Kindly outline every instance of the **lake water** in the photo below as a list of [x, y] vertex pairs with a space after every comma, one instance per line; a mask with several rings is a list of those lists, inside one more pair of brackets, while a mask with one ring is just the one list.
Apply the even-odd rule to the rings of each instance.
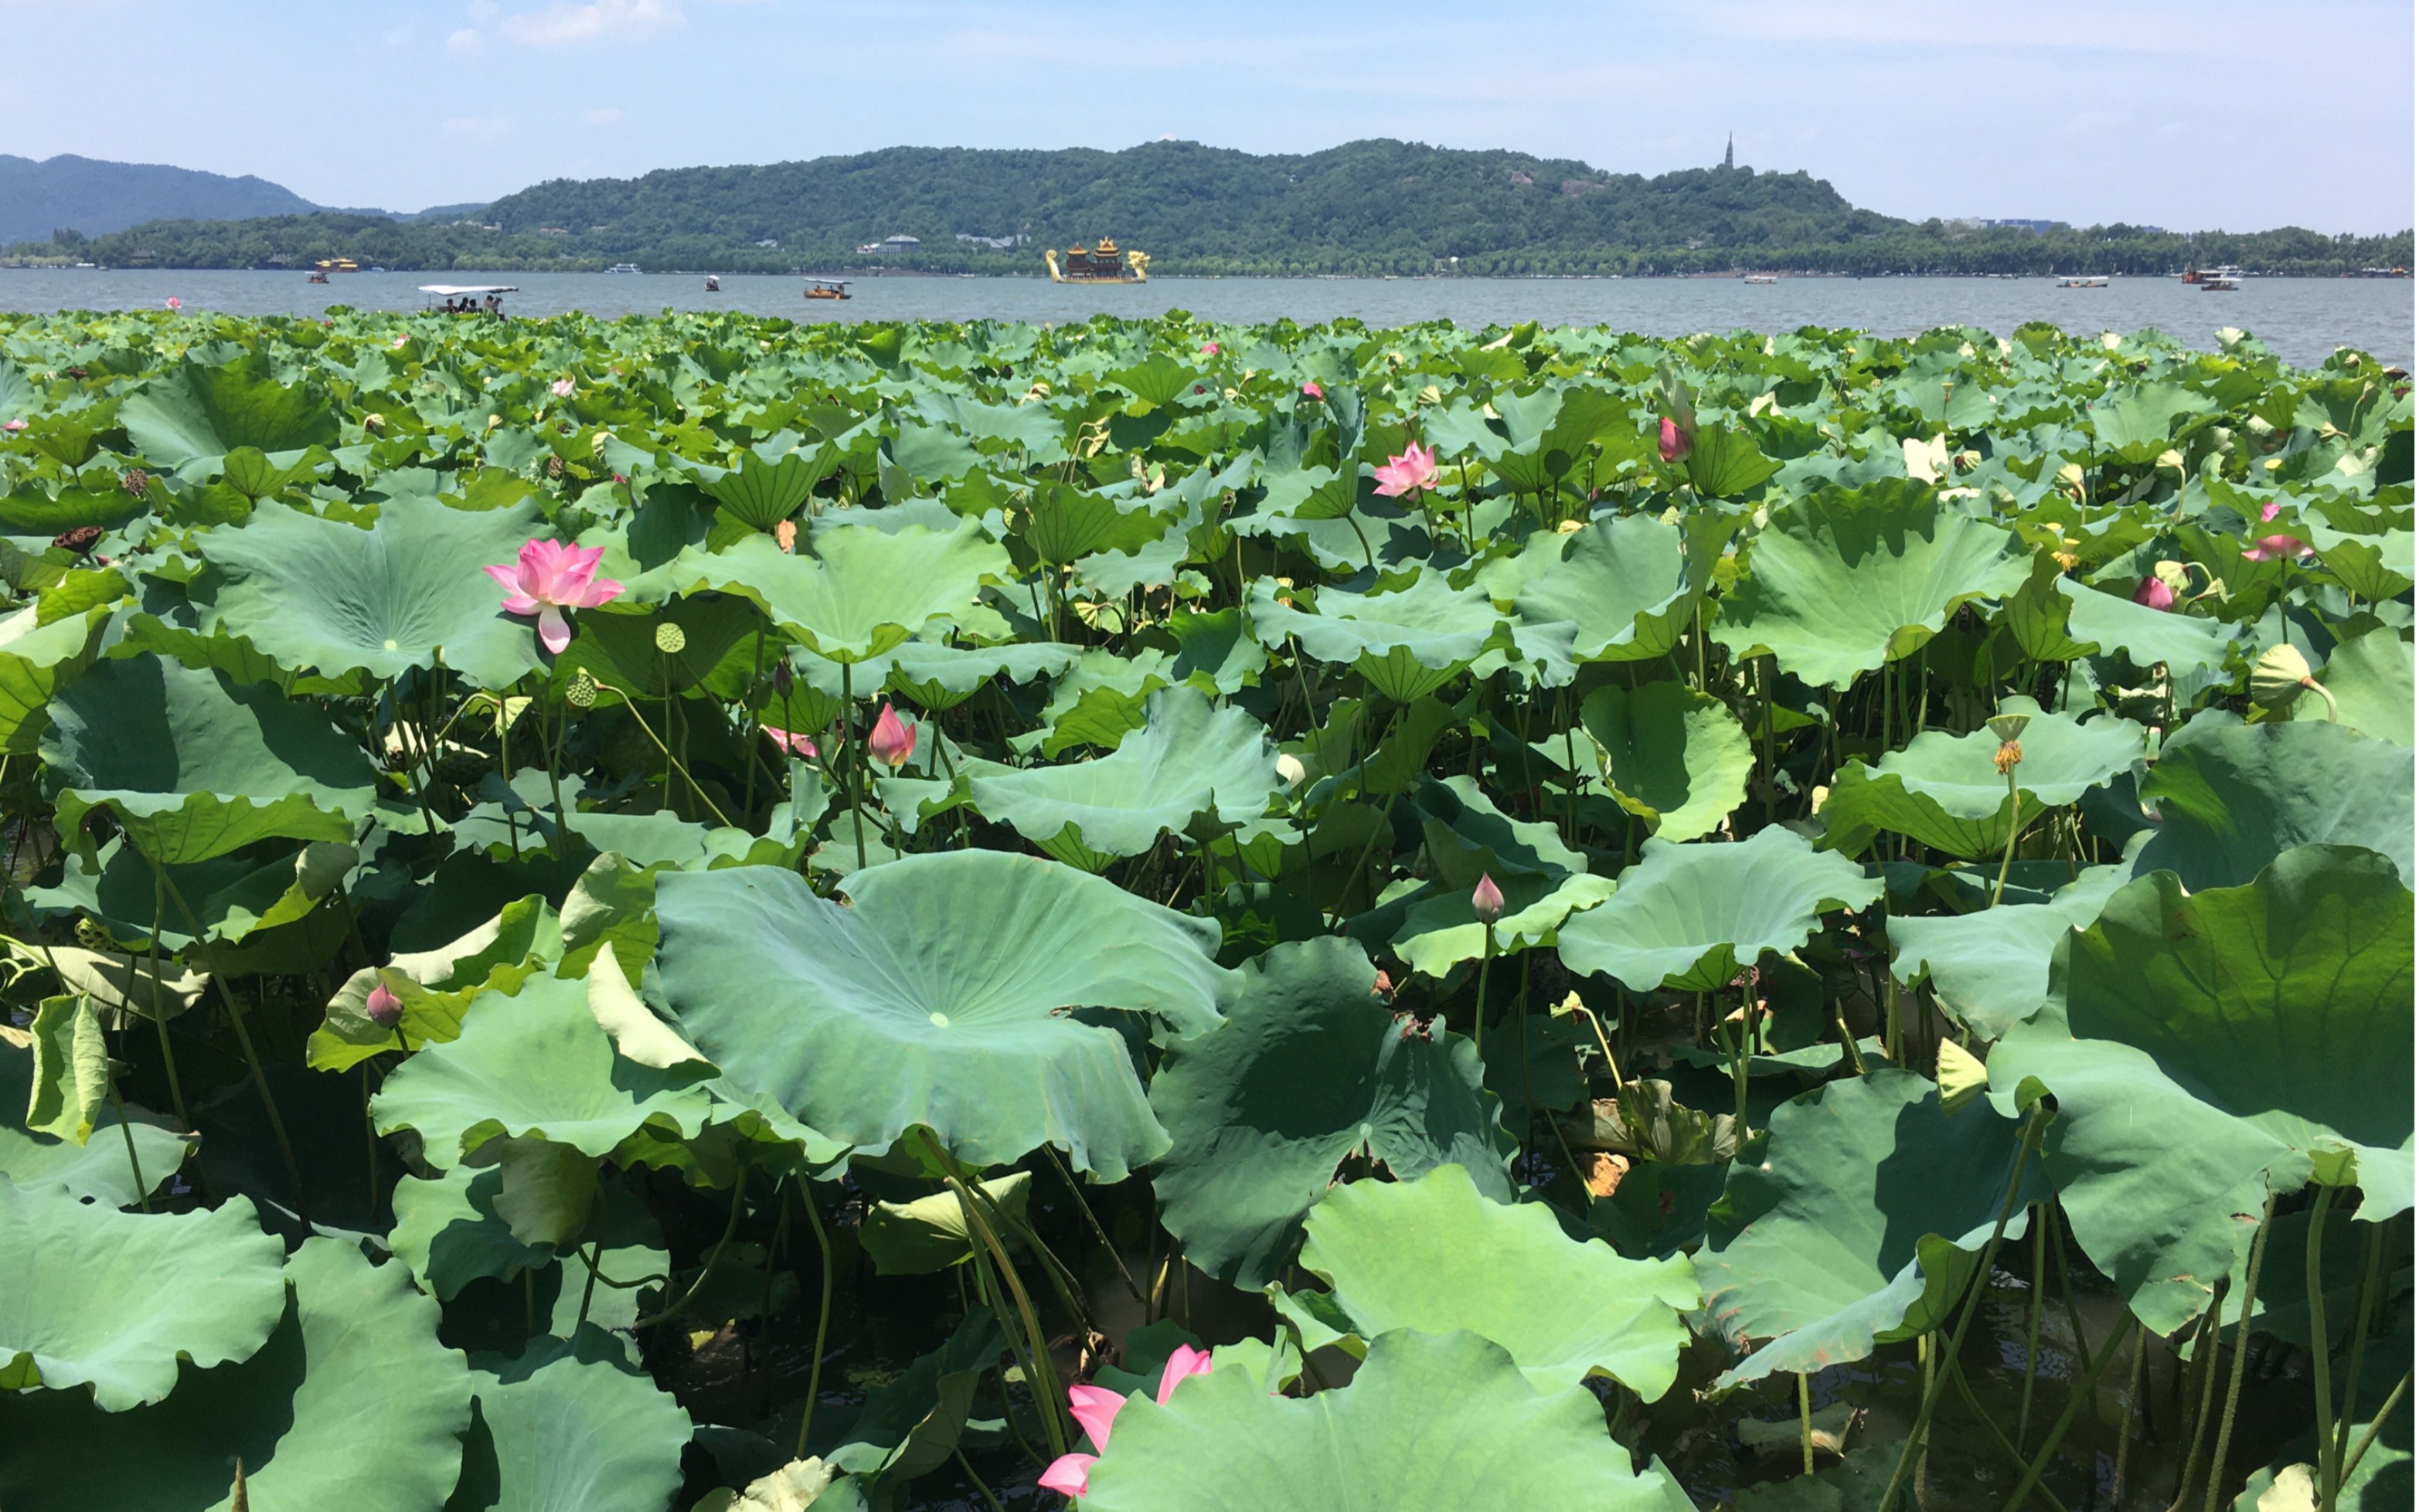
[[1953, 323], [2006, 333], [2026, 321], [2046, 320], [2074, 331], [2159, 329], [2196, 345], [2212, 346], [2214, 330], [2229, 325], [2253, 332], [2288, 360], [2307, 366], [2346, 344], [2407, 367], [2414, 357], [2413, 283], [2400, 280], [2252, 279], [2236, 293], [2211, 294], [2165, 279], [2116, 279], [2104, 289], [2061, 290], [2045, 279], [1792, 279], [1752, 287], [1733, 279], [1154, 279], [1144, 285], [1054, 285], [1040, 278], [855, 277], [849, 302], [804, 301], [797, 277], [724, 276], [720, 294], [707, 294], [698, 274], [341, 273], [331, 285], [308, 284], [300, 272], [126, 269], [0, 269], [0, 311], [155, 308], [174, 295], [192, 310], [250, 314], [316, 314], [336, 303], [365, 309], [419, 310], [429, 302], [417, 286], [433, 282], [518, 284], [507, 309], [530, 316], [576, 310], [605, 317], [722, 308], [804, 320], [923, 319], [1079, 320], [1100, 312], [1150, 316], [1175, 308], [1224, 322], [1321, 321], [1348, 315], [1382, 327], [1446, 317], [1468, 328], [1535, 320], [1554, 325], [1605, 325], [1656, 337], [1731, 329], [1788, 330], [1801, 326], [1853, 327], [1898, 337]]

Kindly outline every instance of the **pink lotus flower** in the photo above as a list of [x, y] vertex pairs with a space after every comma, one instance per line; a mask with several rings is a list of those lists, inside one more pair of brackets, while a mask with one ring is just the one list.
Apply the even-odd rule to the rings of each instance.
[[779, 749], [800, 757], [811, 759], [818, 756], [818, 749], [812, 739], [807, 733], [783, 730], [770, 725], [763, 725], [763, 732]]
[[1483, 874], [1471, 895], [1471, 906], [1473, 912], [1482, 924], [1490, 925], [1501, 917], [1504, 909], [1504, 898], [1490, 875]]
[[1221, 350], [1219, 343], [1210, 342], [1202, 345], [1199, 349], [1199, 355], [1207, 357], [1216, 357]]
[[568, 398], [575, 392], [576, 385], [572, 379], [562, 378], [554, 381], [550, 386], [550, 391], [556, 398]]
[[1374, 491], [1379, 496], [1396, 496], [1418, 490], [1432, 489], [1438, 481], [1439, 472], [1435, 449], [1424, 449], [1416, 442], [1411, 442], [1405, 452], [1390, 457], [1389, 462], [1374, 470], [1377, 485]]
[[399, 334], [393, 338], [390, 344], [391, 349], [400, 350], [408, 344], [409, 339], [408, 335]]
[[2135, 603], [2161, 611], [2170, 610], [2176, 599], [2175, 590], [2158, 577], [2154, 575], [2143, 578], [2134, 597]]
[[2281, 511], [2281, 504], [2276, 501], [2271, 501], [2263, 506], [2260, 517], [2262, 523], [2273, 522]]
[[381, 981], [372, 988], [366, 999], [365, 1013], [372, 1022], [383, 1029], [393, 1029], [403, 1016], [405, 1006], [403, 999]]
[[913, 755], [916, 743], [916, 726], [901, 718], [892, 706], [886, 701], [866, 741], [868, 750], [874, 759], [894, 769], [905, 763]]
[[[2288, 533], [2278, 533], [2257, 539], [2251, 548], [2241, 553], [2246, 559], [2257, 561], [2291, 558], [2311, 555], [2315, 549], [2297, 537]], [[2260, 518], [2262, 524], [2274, 522], [2282, 507], [2274, 500], [2262, 507]]]
[[540, 641], [550, 653], [559, 654], [568, 646], [572, 631], [563, 614], [568, 610], [599, 606], [622, 593], [623, 584], [594, 576], [603, 554], [603, 547], [584, 548], [546, 540], [531, 540], [521, 548], [516, 565], [489, 565], [483, 570], [508, 591], [501, 607], [509, 614], [537, 614]]
[[1323, 401], [1325, 396], [1322, 387], [1314, 380], [1303, 382], [1301, 391], [1303, 395], [1314, 400]]
[[179, 297], [171, 296], [166, 298], [164, 302], [166, 308], [173, 313], [181, 312], [184, 303]]
[[1660, 421], [1657, 444], [1658, 456], [1666, 463], [1683, 462], [1693, 451], [1693, 435], [1691, 430], [1684, 428], [1671, 417], [1665, 416]]
[[[1070, 1410], [1098, 1452], [1106, 1453], [1115, 1418], [1129, 1399], [1126, 1396], [1094, 1385], [1075, 1385], [1069, 1387]], [[1087, 1493], [1089, 1467], [1097, 1461], [1098, 1454], [1069, 1453], [1053, 1461], [1039, 1479], [1039, 1486], [1074, 1498]], [[1163, 1407], [1181, 1380], [1209, 1373], [1213, 1366], [1210, 1354], [1180, 1344], [1167, 1361], [1154, 1397]]]
[[22, 419], [12, 419], [0, 425], [0, 429], [11, 434], [23, 431], [27, 428], [27, 421]]

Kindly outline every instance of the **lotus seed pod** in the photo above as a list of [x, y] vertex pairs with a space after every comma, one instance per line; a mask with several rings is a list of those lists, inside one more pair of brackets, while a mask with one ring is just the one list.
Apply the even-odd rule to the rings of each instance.
[[2303, 689], [2312, 686], [2311, 670], [2304, 657], [2290, 645], [2279, 645], [2266, 651], [2253, 667], [2248, 680], [2251, 699], [2263, 708], [2283, 709], [2297, 700]]
[[585, 709], [593, 707], [596, 700], [598, 689], [593, 678], [583, 668], [575, 675], [565, 694], [566, 702], [575, 708]]
[[75, 925], [75, 936], [79, 944], [86, 950], [100, 951], [108, 949], [113, 943], [107, 932], [89, 917], [80, 917]]
[[2004, 743], [2015, 741], [2028, 725], [2031, 716], [2020, 713], [2003, 713], [1992, 717], [1986, 721], [1986, 727]]
[[686, 649], [686, 640], [685, 631], [677, 623], [666, 622], [657, 625], [654, 633], [654, 641], [658, 650], [668, 655], [677, 654]]

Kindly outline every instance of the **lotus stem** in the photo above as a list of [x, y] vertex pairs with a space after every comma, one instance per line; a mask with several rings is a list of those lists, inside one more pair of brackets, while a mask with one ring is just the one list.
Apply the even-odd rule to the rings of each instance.
[[2001, 901], [2023, 825], [2023, 812], [2014, 768], [2017, 762], [2010, 762], [2006, 768], [2009, 792], [2009, 832], [2002, 862], [1993, 893], [1992, 907], [1997, 907]]
[[2382, 1428], [2410, 1389], [2412, 1380], [2412, 1369], [2407, 1367], [2397, 1383], [2351, 1451], [2343, 1467], [2342, 1478], [2348, 1479], [2377, 1439]]
[[1814, 1447], [1809, 1379], [1805, 1372], [1796, 1372], [1795, 1377], [1803, 1474], [1810, 1475], [1815, 1472]]
[[[857, 868], [862, 870], [867, 863], [863, 829], [864, 825], [860, 798], [861, 775], [861, 756], [854, 726], [855, 703], [853, 690], [853, 663], [840, 661], [843, 701], [841, 713], [844, 763], [848, 777], [848, 792]], [[1055, 640], [1055, 611], [1053, 618]]]
[[817, 1208], [810, 1182], [800, 1182], [798, 1194], [815, 1236], [821, 1261], [820, 1305], [808, 1389], [793, 1458], [805, 1459], [809, 1431], [819, 1397], [823, 1364], [826, 1351], [834, 1282], [832, 1250], [827, 1231]]
[[155, 878], [155, 914], [149, 942], [151, 1016], [156, 1027], [166, 1077], [179, 1128], [190, 1132], [194, 1129], [182, 1091], [162, 999], [161, 936], [164, 924], [166, 877], [163, 870], [156, 862], [152, 863]]
[[[2338, 1487], [2338, 1467], [2333, 1446], [2337, 1436], [2332, 1378], [2333, 1334], [2327, 1323], [2321, 1262], [2325, 1222], [2334, 1196], [2332, 1186], [2321, 1184], [2310, 1214], [2305, 1243], [2304, 1268], [2312, 1353], [2319, 1485], [2319, 1512], [2334, 1512]], [[2238, 1327], [2237, 1347], [2240, 1352], [2247, 1342], [2247, 1310], [2245, 1322]]]
[[2057, 1201], [2054, 1199], [2042, 1205], [2043, 1220], [2051, 1229], [2049, 1246], [2057, 1262], [2062, 1305], [2085, 1369], [2090, 1368], [2091, 1359], [2082, 1320], [2075, 1300]]
[[[1948, 1369], [1956, 1369], [1964, 1338], [1977, 1311], [1995, 1260], [2013, 1214], [2026, 1163], [2049, 1116], [2045, 1103], [2035, 1102], [2025, 1124], [1993, 1230], [1977, 1265], [1954, 1330], [1947, 1343]], [[1936, 1378], [1926, 1385], [1915, 1421], [1889, 1481], [1875, 1512], [1893, 1512], [1940, 1399], [1941, 1383]]]
[[104, 1057], [106, 1086], [112, 1107], [119, 1126], [141, 1209], [146, 1214], [152, 1212], [149, 1195], [149, 1184], [145, 1180], [131, 1130], [117, 1086], [115, 1071], [108, 1069]]
[[362, 1099], [362, 1124], [364, 1136], [368, 1205], [367, 1221], [375, 1227], [379, 1196], [376, 1155], [377, 1139], [374, 1118], [371, 1111], [370, 1061], [364, 1059], [361, 1067], [361, 1085]]
[[[649, 739], [667, 758], [668, 770], [678, 768], [686, 778], [686, 768], [647, 723], [639, 710], [635, 696], [626, 698], [624, 706]], [[693, 792], [721, 826], [732, 827], [732, 821], [710, 799], [706, 798], [692, 777], [690, 784]]]
[[1088, 1225], [1114, 1263], [1122, 1281], [1135, 1301], [1146, 1302], [1144, 1292], [1125, 1264], [1123, 1259], [1082, 1193], [1081, 1188], [1057, 1153], [1055, 1147], [1045, 1141], [1041, 1148], [1054, 1168], [1075, 1199]]
[[1482, 958], [1476, 985], [1476, 1000], [1473, 1016], [1472, 1036], [1473, 1047], [1484, 1065], [1484, 1037], [1487, 1016], [1487, 992], [1489, 970], [1493, 955], [1492, 922], [1481, 921], [1482, 936]]
[[2028, 1432], [2039, 1364], [2040, 1326], [2047, 1264], [2046, 1244], [2047, 1229], [2041, 1211], [2042, 1205], [2036, 1205], [2032, 1217], [2032, 1253], [2031, 1282], [2026, 1341], [2026, 1364], [2021, 1391], [2019, 1419], [2014, 1441], [2020, 1454]]
[[[930, 1131], [925, 1131], [926, 1143], [944, 1171], [944, 1182], [957, 1196], [970, 1229], [1000, 1286], [1012, 1302], [1023, 1330], [1022, 1349], [1010, 1348], [1020, 1354], [1027, 1386], [1034, 1393], [1053, 1455], [1065, 1455], [1070, 1443], [1054, 1367], [1048, 1354], [1048, 1344], [1030, 1297], [995, 1231], [988, 1221], [959, 1164]], [[978, 1281], [984, 1279], [978, 1264]]]
[[[2246, 1275], [2246, 1282], [2238, 1317], [2234, 1355], [2204, 1497], [2204, 1512], [2214, 1512], [2227, 1456], [2248, 1356], [2249, 1327], [2266, 1249], [2275, 1218], [2276, 1194], [2270, 1192], [2255, 1239]], [[2328, 1415], [2322, 1395], [2320, 1419], [2323, 1425]], [[2211, 1348], [2218, 1346], [2218, 1335], [2211, 1333]], [[2324, 1209], [2320, 1209], [2313, 1222], [2322, 1221]]]
[[601, 1241], [593, 1242], [585, 1250], [577, 1250], [587, 1272], [587, 1275], [576, 1321], [575, 1328], [586, 1325], [597, 1278], [598, 1266], [601, 1256]]
[[[1991, 1440], [2019, 1470], [2026, 1469], [2030, 1465], [2020, 1449], [1998, 1426], [1974, 1394], [1961, 1368], [1952, 1368], [1949, 1373], [1950, 1381], [1966, 1409], [1985, 1431]], [[2066, 1512], [2062, 1503], [2045, 1487], [2037, 1487], [2036, 1490], [2051, 1506], [2054, 1512]]]
[[738, 1168], [730, 1212], [723, 1233], [704, 1260], [698, 1275], [677, 1301], [653, 1314], [639, 1319], [631, 1325], [633, 1330], [656, 1325], [676, 1316], [695, 1298], [712, 1274], [734, 1235], [744, 1208], [747, 1171], [747, 1167], [743, 1164]]
[[2026, 1474], [2004, 1506], [2003, 1512], [2016, 1512], [2027, 1496], [2038, 1490], [2047, 1494], [2039, 1480], [2085, 1403], [2092, 1399], [2099, 1376], [2114, 1357], [2124, 1332], [2134, 1325], [2130, 1314], [2121, 1318], [2109, 1336], [2094, 1366], [2078, 1380], [2070, 1394], [2065, 1407], [2053, 1424], [2047, 1439], [2028, 1465]]
[[2147, 1348], [2144, 1328], [2137, 1322], [2134, 1327], [2127, 1383], [2121, 1400], [2121, 1418], [2110, 1501], [2111, 1507], [2120, 1509], [2125, 1505], [2124, 1490], [2131, 1445], [2134, 1441]]
[[[2200, 1367], [2201, 1389], [2191, 1439], [2179, 1463], [2176, 1491], [2165, 1512], [2180, 1512], [2189, 1497], [2214, 1400], [2217, 1353], [2214, 1342], [2219, 1327], [2222, 1302], [2227, 1293], [2229, 1278], [2222, 1278], [2213, 1290], [2210, 1306], [2204, 1309], [2194, 1335], [2195, 1363]], [[2181, 1380], [2180, 1354], [2175, 1379]]]
[[[2351, 1426], [2357, 1417], [2357, 1403], [2378, 1284], [2381, 1270], [2384, 1224], [2370, 1224], [2351, 1350], [2347, 1365], [2345, 1397], [2333, 1452], [2339, 1463], [2345, 1459]], [[2339, 1469], [2335, 1479], [2339, 1495], [2349, 1467]]]

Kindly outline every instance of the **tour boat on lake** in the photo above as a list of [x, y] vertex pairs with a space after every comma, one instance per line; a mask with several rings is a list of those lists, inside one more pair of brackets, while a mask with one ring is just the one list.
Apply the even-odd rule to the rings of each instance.
[[1121, 251], [1113, 238], [1103, 237], [1089, 250], [1079, 245], [1069, 248], [1063, 268], [1055, 249], [1045, 249], [1044, 257], [1053, 283], [1140, 283], [1147, 281], [1149, 253], [1135, 250]]

